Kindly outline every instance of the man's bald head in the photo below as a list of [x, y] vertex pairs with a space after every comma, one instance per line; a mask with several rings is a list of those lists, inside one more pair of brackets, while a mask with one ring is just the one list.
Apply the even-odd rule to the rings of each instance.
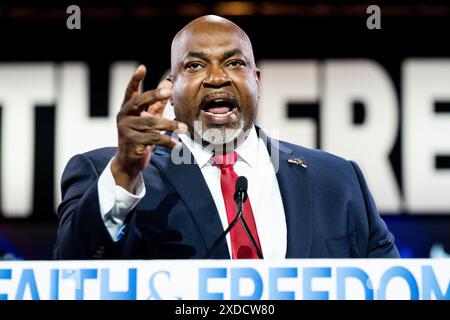
[[215, 15], [205, 15], [194, 20], [189, 23], [174, 36], [171, 47], [171, 66], [174, 71], [174, 64], [179, 58], [180, 50], [181, 48], [181, 52], [186, 45], [186, 41], [192, 37], [210, 36], [215, 37], [220, 36], [226, 33], [232, 34], [242, 40], [245, 44], [246, 49], [253, 66], [255, 66], [253, 51], [251, 42], [247, 34], [237, 25], [233, 22], [225, 18]]

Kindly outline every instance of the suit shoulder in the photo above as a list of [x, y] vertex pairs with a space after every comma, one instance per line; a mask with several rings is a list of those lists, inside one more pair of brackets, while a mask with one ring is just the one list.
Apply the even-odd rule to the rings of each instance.
[[104, 147], [102, 148], [96, 149], [80, 154], [75, 155], [69, 160], [68, 165], [72, 167], [77, 166], [81, 163], [88, 163], [94, 167], [97, 172], [102, 172], [111, 159], [114, 155], [116, 151], [116, 147]]
[[282, 141], [279, 143], [292, 151], [294, 155], [299, 157], [304, 160], [308, 167], [308, 171], [315, 177], [322, 177], [325, 181], [332, 182], [355, 182], [357, 178], [357, 164], [352, 161], [322, 150], [309, 148]]
[[115, 147], [102, 147], [104, 148], [100, 148], [89, 151], [82, 154], [93, 161], [103, 162], [106, 161], [106, 164], [113, 157], [115, 153], [117, 148]]
[[350, 161], [344, 158], [334, 154], [318, 149], [309, 148], [302, 146], [283, 141], [280, 141], [280, 145], [282, 145], [287, 148], [292, 150], [294, 154], [304, 158], [305, 162], [307, 160], [312, 163], [325, 163], [329, 165], [338, 166], [348, 166]]

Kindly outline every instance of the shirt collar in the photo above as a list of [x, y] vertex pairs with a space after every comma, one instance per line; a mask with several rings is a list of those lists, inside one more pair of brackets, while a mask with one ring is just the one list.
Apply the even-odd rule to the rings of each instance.
[[[235, 150], [238, 155], [238, 160], [240, 159], [244, 161], [252, 167], [256, 165], [257, 161], [258, 149], [258, 138], [255, 127], [253, 125], [249, 134], [242, 144], [235, 149]], [[178, 134], [179, 137], [193, 155], [196, 161], [200, 168], [204, 167], [209, 161], [213, 155], [213, 153], [202, 146], [198, 143], [191, 139], [188, 135], [184, 134]]]
[[240, 159], [246, 162], [251, 167], [255, 167], [258, 160], [258, 148], [259, 144], [258, 142], [258, 138], [255, 127], [252, 126], [251, 130], [244, 142], [235, 149]]

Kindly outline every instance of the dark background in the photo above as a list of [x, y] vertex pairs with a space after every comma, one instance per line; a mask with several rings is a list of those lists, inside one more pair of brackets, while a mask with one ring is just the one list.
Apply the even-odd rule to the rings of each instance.
[[[450, 57], [450, 47], [448, 37], [450, 30], [450, 4], [434, 1], [413, 2], [409, 1], [369, 2], [344, 1], [258, 2], [253, 1], [204, 3], [175, 1], [160, 3], [140, 1], [127, 1], [122, 3], [80, 2], [31, 2], [0, 2], [0, 63], [50, 61], [57, 62], [86, 61], [90, 69], [91, 93], [90, 100], [91, 116], [101, 116], [107, 113], [108, 68], [112, 62], [120, 60], [138, 60], [150, 69], [144, 85], [149, 88], [155, 86], [161, 76], [170, 66], [170, 42], [177, 31], [194, 18], [206, 14], [218, 14], [231, 19], [243, 28], [252, 40], [256, 60], [280, 59], [312, 59], [320, 61], [335, 58], [367, 58], [379, 62], [388, 72], [396, 87], [401, 117], [400, 69], [403, 59], [413, 57]], [[37, 108], [36, 113], [34, 199], [32, 216], [26, 219], [5, 219], [0, 213], [0, 257], [8, 252], [6, 258], [49, 259], [56, 234], [56, 215], [53, 208], [54, 154], [54, 108]], [[429, 257], [431, 245], [440, 243], [450, 253], [450, 212], [437, 215], [426, 213], [413, 215], [406, 212], [399, 215], [382, 215], [395, 236], [403, 257]], [[81, 9], [81, 30], [68, 30], [66, 26], [66, 7], [76, 3]], [[366, 25], [367, 15], [366, 8], [373, 3], [381, 7], [381, 30], [367, 30]], [[400, 130], [390, 158], [401, 190], [400, 151], [401, 139]], [[450, 161], [444, 157], [443, 168], [450, 168]]]

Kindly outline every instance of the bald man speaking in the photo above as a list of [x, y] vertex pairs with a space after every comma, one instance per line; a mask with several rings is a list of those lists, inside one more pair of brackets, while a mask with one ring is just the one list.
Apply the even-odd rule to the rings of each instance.
[[[233, 22], [217, 16], [203, 16], [189, 23], [174, 38], [172, 44], [170, 77], [155, 89], [140, 93], [139, 87], [146, 74], [146, 66], [139, 66], [129, 82], [121, 109], [117, 116], [118, 146], [99, 149], [75, 156], [68, 163], [63, 175], [61, 185], [63, 199], [58, 209], [58, 236], [54, 251], [55, 259], [200, 259], [204, 258], [225, 259], [344, 258], [399, 258], [393, 237], [380, 217], [360, 169], [355, 163], [321, 151], [309, 149], [269, 138], [255, 123], [259, 100], [260, 72], [256, 67], [251, 43], [245, 32]], [[168, 101], [174, 106], [176, 121], [162, 118], [163, 110]], [[236, 185], [243, 181], [241, 175], [248, 181], [248, 191], [236, 192]]]

